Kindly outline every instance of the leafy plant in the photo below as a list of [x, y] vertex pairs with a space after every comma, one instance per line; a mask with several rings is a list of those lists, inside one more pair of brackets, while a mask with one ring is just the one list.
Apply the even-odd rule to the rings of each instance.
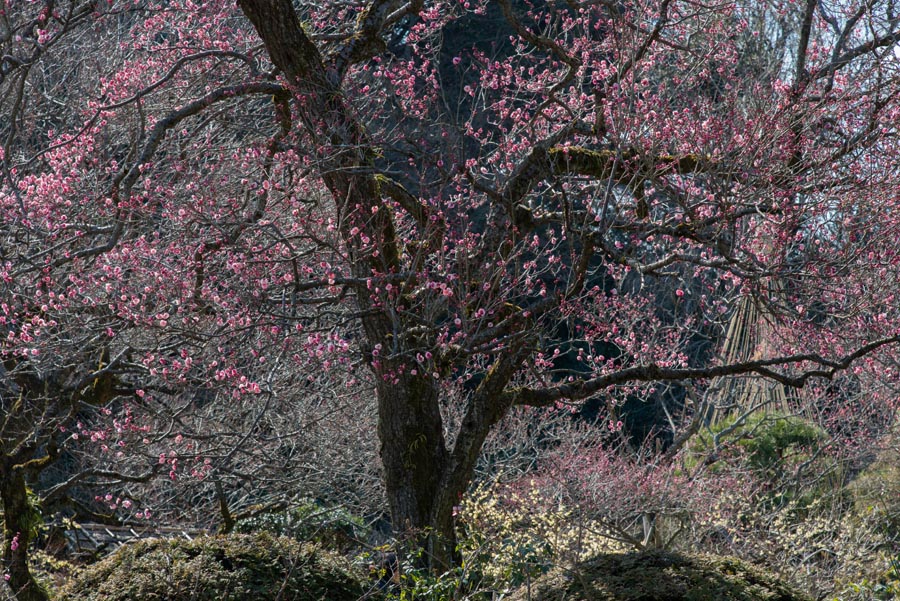
[[[385, 547], [357, 557], [357, 561], [369, 565], [372, 569], [371, 577], [375, 582], [371, 590], [381, 592], [386, 599], [393, 601], [447, 601], [451, 600], [486, 601], [494, 599], [496, 591], [489, 581], [484, 578], [483, 567], [478, 558], [467, 556], [461, 565], [439, 574], [427, 569], [420, 549], [415, 549], [408, 555], [397, 557]], [[390, 565], [384, 561], [386, 555], [392, 558]]]

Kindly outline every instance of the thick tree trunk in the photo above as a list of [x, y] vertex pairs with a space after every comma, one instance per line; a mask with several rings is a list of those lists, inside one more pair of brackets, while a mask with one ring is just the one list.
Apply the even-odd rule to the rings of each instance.
[[398, 383], [387, 382], [378, 386], [379, 416], [379, 434], [386, 489], [394, 527], [397, 532], [424, 552], [420, 562], [441, 572], [456, 564], [456, 539], [451, 506], [448, 511], [441, 488], [448, 460], [438, 399], [438, 391], [434, 382], [420, 376], [403, 376]]
[[451, 449], [446, 448], [439, 402], [439, 381], [423, 375], [401, 377], [398, 381], [379, 384], [379, 432], [387, 492], [395, 527], [399, 532], [414, 536], [417, 544], [424, 552], [424, 563], [438, 573], [459, 564], [454, 509], [470, 484], [485, 438], [510, 407], [499, 400], [501, 391], [515, 372], [522, 358], [520, 353], [511, 351], [497, 359], [477, 390], [468, 399], [466, 412], [455, 435]]
[[16, 601], [48, 601], [47, 595], [35, 582], [30, 572], [28, 562], [28, 551], [31, 533], [31, 511], [28, 504], [26, 482], [20, 470], [15, 470], [11, 459], [5, 457], [0, 463], [0, 499], [2, 503], [4, 518], [3, 547], [3, 565], [5, 572], [9, 577], [7, 583], [15, 595]]

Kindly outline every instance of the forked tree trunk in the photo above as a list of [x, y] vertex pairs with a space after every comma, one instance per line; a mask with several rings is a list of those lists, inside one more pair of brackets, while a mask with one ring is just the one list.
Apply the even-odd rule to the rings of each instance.
[[465, 414], [455, 435], [452, 448], [446, 446], [439, 400], [439, 382], [426, 376], [404, 376], [395, 383], [378, 386], [379, 416], [379, 433], [386, 490], [395, 531], [422, 552], [420, 564], [440, 573], [458, 565], [461, 558], [457, 548], [455, 509], [471, 481], [484, 440], [493, 427], [503, 416], [508, 408], [498, 401], [497, 389], [506, 384], [516, 365], [516, 353], [498, 360], [482, 384], [468, 399]]
[[0, 500], [2, 504], [4, 521], [3, 544], [3, 566], [8, 577], [7, 584], [13, 591], [16, 601], [48, 601], [47, 595], [34, 580], [28, 565], [28, 551], [31, 533], [31, 510], [28, 504], [26, 483], [21, 471], [13, 469], [13, 461], [5, 456], [0, 462]]
[[424, 554], [423, 563], [436, 572], [443, 572], [459, 564], [454, 509], [470, 484], [485, 438], [510, 407], [501, 400], [500, 391], [507, 385], [525, 355], [519, 351], [509, 351], [496, 359], [480, 386], [467, 398], [466, 409], [454, 438], [452, 448], [446, 448], [439, 402], [439, 381], [428, 376], [404, 376], [395, 383], [379, 385], [379, 432], [387, 493], [395, 526], [399, 532], [411, 534]]

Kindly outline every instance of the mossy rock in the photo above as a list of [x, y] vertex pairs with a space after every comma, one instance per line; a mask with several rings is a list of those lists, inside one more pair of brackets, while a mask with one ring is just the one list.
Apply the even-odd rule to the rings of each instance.
[[354, 573], [345, 560], [312, 544], [303, 544], [288, 538], [261, 533], [256, 535], [235, 535], [198, 538], [192, 541], [151, 539], [127, 545], [106, 559], [86, 569], [60, 592], [56, 601], [245, 601], [276, 598], [285, 601], [357, 601], [366, 591], [362, 576]]
[[780, 582], [778, 578], [733, 558], [698, 555], [683, 555], [660, 551], [640, 553], [603, 555], [583, 563], [572, 569], [556, 568], [532, 584], [529, 591], [525, 586], [510, 596], [510, 601], [667, 601], [812, 601], [809, 597]]

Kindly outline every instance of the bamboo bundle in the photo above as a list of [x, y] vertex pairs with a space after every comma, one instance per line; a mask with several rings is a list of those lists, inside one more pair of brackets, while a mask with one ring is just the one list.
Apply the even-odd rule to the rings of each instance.
[[[707, 404], [711, 409], [707, 418], [710, 423], [716, 423], [732, 412], [745, 413], [757, 410], [789, 412], [789, 395], [783, 384], [771, 381], [754, 374], [720, 377], [713, 380], [707, 392]], [[740, 300], [731, 317], [721, 351], [722, 363], [727, 364], [751, 361], [772, 356], [774, 351], [772, 343], [774, 334], [773, 317], [770, 311], [764, 307], [751, 295], [745, 295]]]

